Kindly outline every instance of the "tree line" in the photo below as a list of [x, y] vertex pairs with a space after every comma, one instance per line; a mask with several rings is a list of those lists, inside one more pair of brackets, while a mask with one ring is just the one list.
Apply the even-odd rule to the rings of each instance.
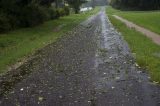
[[75, 13], [79, 13], [80, 7], [81, 4], [85, 2], [84, 0], [0, 0], [0, 33], [19, 28], [26, 27], [30, 27], [38, 25], [48, 20], [55, 19], [59, 18], [60, 16], [69, 15], [70, 11], [70, 7], [72, 7], [74, 9]]
[[160, 0], [111, 0], [111, 2], [110, 2], [113, 7], [120, 9], [124, 9], [137, 10], [156, 10], [160, 9]]

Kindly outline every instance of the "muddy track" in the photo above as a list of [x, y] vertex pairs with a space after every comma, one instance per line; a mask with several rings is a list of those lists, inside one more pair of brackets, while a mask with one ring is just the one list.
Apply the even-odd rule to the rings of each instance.
[[37, 58], [33, 60], [31, 65], [21, 68], [16, 70], [30, 70], [31, 73], [21, 79], [18, 83], [15, 83], [14, 88], [6, 95], [1, 98], [0, 103], [1, 106], [156, 106], [160, 105], [160, 87], [149, 82], [149, 78], [146, 73], [136, 65], [128, 46], [121, 36], [113, 27], [110, 23], [103, 8], [97, 15], [93, 16], [84, 22], [82, 23], [66, 36], [62, 39], [56, 43], [48, 46], [44, 49], [42, 51]]

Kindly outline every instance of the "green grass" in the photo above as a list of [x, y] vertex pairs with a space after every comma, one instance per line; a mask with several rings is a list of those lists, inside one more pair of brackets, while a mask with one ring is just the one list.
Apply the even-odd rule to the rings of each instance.
[[[26, 28], [13, 31], [4, 34], [0, 34], [0, 73], [4, 73], [8, 66], [9, 66], [16, 63], [16, 62], [21, 60], [27, 56], [33, 53], [37, 50], [53, 42], [54, 42], [63, 35], [70, 30], [80, 23], [82, 21], [86, 19], [90, 16], [98, 12], [99, 10], [99, 8], [95, 8], [94, 10], [85, 13], [79, 14], [72, 14], [69, 16], [62, 17], [59, 19], [46, 22], [42, 25], [32, 28]], [[60, 31], [54, 31], [55, 28], [60, 25], [64, 25], [63, 26]]]
[[111, 8], [113, 7], [109, 7], [107, 8], [110, 13], [110, 14], [114, 14], [122, 17], [128, 20], [133, 22], [138, 25], [146, 28], [150, 30], [159, 34], [160, 34], [160, 11], [147, 11], [149, 12], [143, 11], [121, 11]]
[[109, 18], [114, 26], [118, 29], [117, 30], [121, 32], [124, 37], [124, 38], [128, 43], [132, 51], [132, 52], [136, 54], [136, 60], [139, 65], [144, 68], [147, 69], [151, 76], [152, 80], [160, 82], [160, 46], [159, 46], [154, 43], [148, 38], [139, 32], [138, 32], [133, 29], [128, 28], [125, 24], [116, 19], [112, 16], [113, 12], [112, 11], [116, 12], [116, 10], [106, 8], [108, 9], [106, 10], [108, 14]]

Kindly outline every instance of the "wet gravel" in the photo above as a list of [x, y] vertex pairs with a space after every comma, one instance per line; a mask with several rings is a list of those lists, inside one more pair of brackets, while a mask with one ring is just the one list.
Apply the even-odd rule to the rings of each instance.
[[29, 70], [29, 74], [25, 75], [22, 79], [17, 81], [11, 86], [14, 86], [12, 90], [7, 94], [0, 98], [0, 105], [3, 106], [160, 106], [160, 88], [158, 85], [151, 83], [149, 77], [135, 62], [131, 52], [127, 44], [123, 39], [120, 33], [117, 32], [110, 23], [103, 8], [97, 15], [93, 16], [78, 26], [71, 32], [67, 33], [65, 37], [61, 39], [57, 42], [46, 47], [38, 54], [38, 58], [36, 58], [30, 61], [25, 65], [16, 70]]

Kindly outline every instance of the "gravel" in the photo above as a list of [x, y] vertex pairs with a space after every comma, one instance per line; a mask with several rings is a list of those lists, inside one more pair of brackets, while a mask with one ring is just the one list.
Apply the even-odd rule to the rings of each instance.
[[[141, 69], [137, 66], [130, 50], [127, 44], [123, 39], [120, 33], [117, 32], [111, 24], [107, 17], [105, 13], [105, 9], [103, 7], [100, 12], [79, 25], [70, 32], [66, 34], [65, 38], [60, 39], [55, 43], [47, 46], [43, 50], [36, 54], [36, 58], [29, 61], [21, 67], [15, 70], [16, 71], [20, 72], [24, 70], [29, 70], [29, 73], [24, 75], [20, 80], [16, 80], [12, 85], [12, 89], [7, 93], [0, 98], [0, 105], [3, 106], [156, 106], [160, 105], [160, 89], [159, 85], [154, 84], [149, 81], [149, 76]], [[0, 87], [1, 89], [5, 87]]]

